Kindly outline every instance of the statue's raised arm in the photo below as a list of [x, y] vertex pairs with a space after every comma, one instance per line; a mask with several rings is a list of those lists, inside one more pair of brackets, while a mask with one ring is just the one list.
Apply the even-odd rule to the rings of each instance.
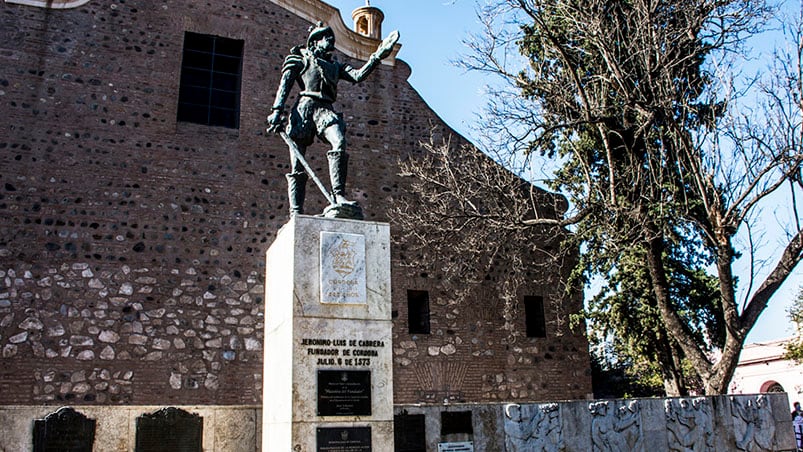
[[381, 60], [385, 58], [390, 55], [396, 43], [398, 42], [400, 35], [398, 31], [394, 30], [386, 37], [378, 47], [374, 54]]
[[399, 36], [399, 32], [394, 30], [380, 44], [376, 50], [369, 58], [367, 62], [359, 69], [355, 69], [350, 66], [345, 66], [342, 78], [346, 79], [354, 83], [360, 82], [368, 76], [382, 60], [391, 54], [394, 46], [398, 42]]

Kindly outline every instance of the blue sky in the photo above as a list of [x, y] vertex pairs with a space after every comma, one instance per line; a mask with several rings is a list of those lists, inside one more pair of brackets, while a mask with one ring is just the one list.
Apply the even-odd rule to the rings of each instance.
[[[470, 139], [476, 138], [475, 113], [481, 110], [484, 103], [483, 93], [485, 84], [491, 80], [477, 73], [468, 73], [451, 63], [468, 51], [463, 42], [469, 34], [481, 30], [474, 10], [475, 0], [372, 0], [371, 5], [380, 8], [384, 12], [383, 36], [394, 30], [400, 30], [402, 49], [397, 57], [410, 65], [412, 70], [410, 82], [423, 98], [444, 121], [462, 135]], [[801, 275], [803, 269], [799, 266], [793, 277], [782, 286], [748, 337], [748, 342], [761, 342], [788, 337], [794, 332], [785, 313], [803, 281]], [[347, 26], [352, 27], [351, 11], [365, 5], [365, 0], [324, 0], [331, 5], [339, 9]], [[778, 242], [768, 233], [767, 241], [770, 248]]]
[[[433, 109], [448, 124], [462, 135], [472, 139], [472, 124], [475, 112], [483, 106], [482, 91], [486, 79], [478, 74], [468, 73], [450, 63], [465, 51], [462, 41], [470, 31], [477, 31], [479, 26], [474, 9], [474, 0], [371, 0], [371, 5], [381, 9], [385, 16], [382, 28], [383, 36], [387, 36], [392, 30], [398, 30], [402, 34], [399, 42], [403, 45], [398, 58], [409, 64], [412, 70], [410, 82]], [[346, 25], [353, 29], [351, 11], [365, 5], [365, 0], [323, 0], [340, 10]]]

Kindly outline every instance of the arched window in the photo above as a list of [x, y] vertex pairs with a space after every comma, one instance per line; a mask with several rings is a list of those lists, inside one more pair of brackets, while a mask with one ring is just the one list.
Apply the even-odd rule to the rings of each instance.
[[786, 392], [782, 385], [775, 381], [769, 381], [762, 384], [760, 392], [765, 393], [782, 393]]
[[368, 35], [369, 33], [368, 20], [366, 17], [360, 17], [357, 22], [357, 32], [363, 35]]

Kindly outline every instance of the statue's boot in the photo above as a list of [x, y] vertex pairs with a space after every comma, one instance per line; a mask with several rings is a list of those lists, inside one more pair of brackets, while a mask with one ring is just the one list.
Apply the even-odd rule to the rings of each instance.
[[329, 170], [332, 187], [332, 193], [335, 199], [335, 204], [354, 204], [354, 202], [348, 200], [345, 196], [345, 184], [347, 175], [348, 155], [343, 151], [329, 151], [327, 154], [329, 165]]
[[301, 172], [287, 173], [286, 176], [288, 183], [288, 195], [291, 215], [298, 214], [303, 214], [303, 208], [305, 196], [306, 184], [308, 177], [307, 173]]

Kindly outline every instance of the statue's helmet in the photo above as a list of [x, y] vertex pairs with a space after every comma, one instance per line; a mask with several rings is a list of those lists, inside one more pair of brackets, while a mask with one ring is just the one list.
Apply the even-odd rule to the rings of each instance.
[[310, 33], [307, 42], [307, 48], [311, 47], [314, 42], [320, 39], [325, 36], [330, 36], [334, 37], [334, 32], [330, 27], [319, 21], [314, 27], [311, 27]]

